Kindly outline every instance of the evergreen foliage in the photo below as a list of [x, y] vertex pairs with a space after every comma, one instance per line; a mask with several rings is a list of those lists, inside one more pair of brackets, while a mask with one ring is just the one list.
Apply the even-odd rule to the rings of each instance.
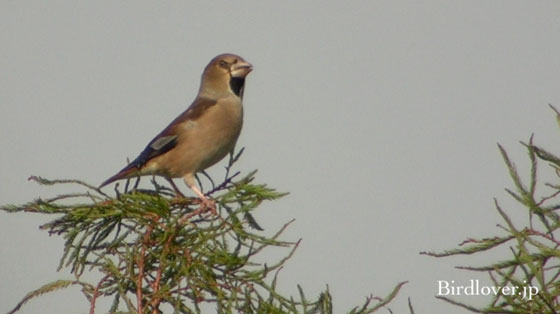
[[[231, 165], [239, 158], [239, 153], [228, 165], [224, 182], [214, 187], [207, 194], [218, 204], [216, 213], [201, 207], [197, 199], [178, 197], [171, 190], [152, 179], [153, 189], [138, 189], [138, 179], [134, 185], [127, 181], [122, 191], [115, 187], [115, 197], [109, 196], [95, 187], [78, 180], [50, 180], [34, 176], [29, 179], [44, 185], [67, 184], [78, 185], [84, 192], [61, 195], [50, 199], [39, 199], [20, 206], [8, 205], [0, 208], [8, 212], [26, 212], [54, 215], [54, 219], [40, 227], [51, 235], [59, 235], [66, 239], [58, 270], [69, 269], [73, 279], [63, 279], [48, 283], [26, 295], [10, 313], [15, 313], [29, 300], [46, 293], [74, 286], [79, 286], [90, 304], [89, 313], [99, 312], [96, 306], [101, 298], [112, 298], [110, 313], [159, 313], [172, 311], [176, 313], [201, 313], [211, 303], [218, 313], [332, 313], [332, 301], [328, 288], [314, 300], [309, 300], [298, 284], [298, 298], [284, 296], [275, 289], [279, 271], [296, 250], [300, 241], [292, 242], [281, 240], [280, 236], [292, 221], [287, 223], [271, 236], [266, 236], [255, 220], [252, 214], [263, 201], [275, 200], [285, 195], [263, 184], [254, 184], [256, 170], [239, 179], [239, 173], [230, 174]], [[349, 313], [371, 313], [388, 304], [396, 295], [404, 283], [399, 283], [386, 298], [368, 297], [363, 305], [352, 309]], [[289, 250], [283, 259], [269, 263], [261, 263], [254, 261], [263, 251], [283, 248]], [[80, 279], [85, 272], [101, 273], [101, 279], [93, 284]]]
[[[560, 186], [557, 182], [543, 183], [538, 181], [539, 167], [545, 166], [544, 171], [556, 179], [560, 178], [560, 158], [535, 144], [532, 136], [527, 143], [521, 143], [527, 150], [530, 163], [529, 178], [524, 181], [519, 174], [515, 165], [501, 145], [498, 146], [514, 185], [515, 189], [506, 189], [507, 193], [523, 207], [528, 217], [528, 222], [524, 226], [515, 225], [505, 209], [495, 199], [495, 207], [504, 221], [496, 226], [501, 230], [501, 235], [487, 238], [470, 238], [461, 243], [461, 248], [439, 252], [421, 252], [424, 254], [436, 257], [477, 254], [490, 250], [498, 250], [505, 246], [510, 249], [511, 255], [488, 265], [478, 266], [460, 266], [456, 268], [477, 272], [486, 272], [495, 287], [517, 287], [518, 293], [499, 293], [494, 296], [488, 305], [482, 308], [459, 302], [446, 296], [436, 296], [438, 298], [476, 313], [560, 313], [560, 240], [557, 235], [560, 227], [559, 203]], [[555, 113], [560, 125], [560, 114], [551, 106]], [[528, 295], [528, 292], [534, 293], [539, 292], [533, 296]]]

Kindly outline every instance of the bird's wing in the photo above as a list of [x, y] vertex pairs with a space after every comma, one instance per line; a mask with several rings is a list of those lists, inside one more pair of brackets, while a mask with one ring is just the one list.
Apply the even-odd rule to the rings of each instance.
[[179, 133], [181, 130], [180, 126], [184, 123], [196, 120], [209, 108], [216, 104], [218, 102], [213, 99], [198, 97], [191, 105], [188, 109], [172, 121], [168, 126], [149, 142], [145, 149], [141, 152], [139, 156], [128, 165], [116, 174], [101, 184], [100, 188], [117, 180], [125, 178], [129, 175], [141, 169], [146, 163], [154, 158], [166, 153], [176, 147]]

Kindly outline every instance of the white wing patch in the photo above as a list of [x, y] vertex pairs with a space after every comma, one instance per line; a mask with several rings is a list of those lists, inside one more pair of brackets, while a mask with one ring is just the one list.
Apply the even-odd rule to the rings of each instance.
[[167, 136], [159, 138], [153, 142], [150, 146], [153, 149], [157, 151], [177, 138], [176, 134], [172, 136]]

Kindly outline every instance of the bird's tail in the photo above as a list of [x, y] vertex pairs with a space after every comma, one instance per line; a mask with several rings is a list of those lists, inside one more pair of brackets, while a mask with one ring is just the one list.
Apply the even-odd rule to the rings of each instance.
[[102, 183], [99, 187], [100, 188], [101, 188], [113, 182], [121, 179], [128, 178], [132, 177], [134, 173], [138, 170], [137, 166], [133, 162], [128, 165], [116, 174], [111, 177]]

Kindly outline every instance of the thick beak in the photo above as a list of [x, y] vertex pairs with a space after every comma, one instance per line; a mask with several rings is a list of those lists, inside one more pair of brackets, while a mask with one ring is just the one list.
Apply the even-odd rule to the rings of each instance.
[[247, 62], [243, 61], [244, 62], [238, 62], [232, 65], [231, 68], [230, 72], [232, 77], [237, 78], [243, 78], [247, 76], [252, 70], [253, 68], [251, 64]]

